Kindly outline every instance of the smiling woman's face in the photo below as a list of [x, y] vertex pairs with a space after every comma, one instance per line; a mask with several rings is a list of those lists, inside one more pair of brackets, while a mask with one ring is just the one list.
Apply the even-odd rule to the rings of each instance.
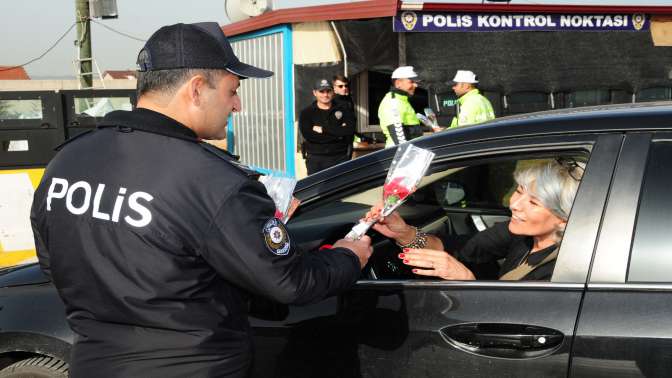
[[541, 241], [549, 240], [555, 238], [555, 232], [559, 229], [563, 228], [566, 222], [557, 216], [547, 208], [535, 197], [533, 193], [527, 190], [519, 184], [511, 198], [509, 207], [512, 213], [511, 219], [509, 223], [509, 231], [514, 234], [534, 237]]

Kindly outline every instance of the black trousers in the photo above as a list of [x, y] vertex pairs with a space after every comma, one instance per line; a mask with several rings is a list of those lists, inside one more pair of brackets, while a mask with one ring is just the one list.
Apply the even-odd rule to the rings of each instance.
[[339, 154], [333, 155], [326, 155], [312, 154], [308, 153], [306, 157], [306, 163], [307, 171], [308, 175], [310, 175], [333, 166], [346, 161], [350, 160], [349, 152], [344, 152]]

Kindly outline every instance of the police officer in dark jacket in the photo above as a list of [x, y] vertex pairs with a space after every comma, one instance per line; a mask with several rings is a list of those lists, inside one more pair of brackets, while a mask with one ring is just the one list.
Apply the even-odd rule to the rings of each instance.
[[[351, 111], [355, 120], [354, 125], [355, 130], [357, 130], [356, 114], [354, 101], [350, 93], [350, 82], [348, 78], [341, 74], [335, 74], [332, 78], [332, 82], [334, 93], [334, 104], [342, 106]], [[353, 142], [374, 142], [373, 139], [362, 133], [354, 131]], [[352, 158], [353, 148], [350, 148], [349, 158]]]
[[254, 294], [285, 303], [305, 303], [317, 301], [352, 286], [371, 253], [369, 238], [358, 241], [339, 240], [330, 251], [309, 251], [299, 254], [283, 223], [274, 217], [275, 205], [256, 178], [257, 174], [238, 163], [232, 155], [200, 141], [225, 137], [228, 114], [242, 109], [237, 92], [241, 78], [269, 76], [273, 73], [239, 62], [217, 22], [166, 26], [154, 33], [139, 54], [138, 102], [136, 110], [111, 112], [96, 129], [65, 144], [48, 166], [34, 197], [31, 219], [41, 268], [52, 280], [66, 306], [67, 319], [75, 334], [70, 363], [70, 377], [245, 377], [251, 364], [252, 348], [247, 313], [249, 295]]
[[306, 160], [307, 173], [310, 175], [350, 159], [355, 128], [355, 119], [354, 114], [347, 104], [333, 102], [334, 94], [331, 83], [326, 79], [321, 79], [314, 86], [313, 94], [316, 99], [312, 104], [301, 111], [299, 121], [299, 128], [304, 140], [302, 147], [303, 156]]
[[335, 74], [332, 78], [332, 82], [334, 93], [334, 103], [338, 104], [341, 103], [350, 110], [354, 113], [354, 102], [350, 93], [350, 89], [349, 87], [350, 83], [348, 78], [343, 75], [339, 74]]

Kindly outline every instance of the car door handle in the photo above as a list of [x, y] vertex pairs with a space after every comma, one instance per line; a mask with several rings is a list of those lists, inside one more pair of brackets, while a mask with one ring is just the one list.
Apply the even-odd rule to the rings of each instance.
[[564, 339], [564, 335], [560, 332], [550, 328], [520, 324], [492, 323], [469, 323], [445, 327], [439, 331], [446, 341], [459, 349], [472, 353], [489, 356], [512, 358], [530, 358], [552, 353], [560, 347]]

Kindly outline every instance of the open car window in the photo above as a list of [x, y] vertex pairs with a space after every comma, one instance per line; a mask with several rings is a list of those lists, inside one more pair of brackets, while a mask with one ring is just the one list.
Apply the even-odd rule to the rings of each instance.
[[[441, 235], [444, 242], [444, 249], [453, 253], [460, 250], [473, 236], [502, 222], [508, 222], [510, 217], [509, 200], [517, 186], [513, 177], [516, 170], [557, 159], [558, 154], [547, 154], [543, 156], [507, 156], [469, 162], [453, 163], [435, 162], [416, 190], [398, 210], [406, 222], [430, 234]], [[314, 249], [324, 244], [330, 244], [343, 237], [358, 220], [374, 205], [382, 201], [383, 177], [362, 184], [355, 193], [348, 193], [339, 198], [334, 196], [300, 213], [290, 222], [289, 227], [293, 235], [306, 250]], [[397, 256], [401, 251], [395, 242], [372, 230], [368, 232], [373, 238], [374, 252], [367, 270], [368, 278], [378, 280], [429, 279], [414, 275], [408, 267], [401, 264]], [[470, 266], [478, 279], [497, 279], [502, 260], [480, 266]], [[577, 162], [586, 162], [588, 155], [583, 153], [562, 154]]]

